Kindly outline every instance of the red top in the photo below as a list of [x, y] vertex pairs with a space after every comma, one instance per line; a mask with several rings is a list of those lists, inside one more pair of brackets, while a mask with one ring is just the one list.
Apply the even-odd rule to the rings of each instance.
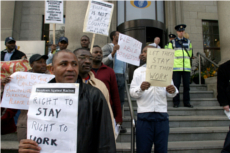
[[102, 81], [106, 86], [109, 92], [110, 97], [110, 101], [111, 107], [113, 111], [114, 116], [117, 123], [120, 122], [122, 122], [122, 115], [120, 99], [118, 89], [116, 78], [115, 74], [113, 69], [107, 66], [102, 63], [101, 67], [96, 72], [92, 69], [91, 71], [94, 73], [95, 77], [96, 78]]

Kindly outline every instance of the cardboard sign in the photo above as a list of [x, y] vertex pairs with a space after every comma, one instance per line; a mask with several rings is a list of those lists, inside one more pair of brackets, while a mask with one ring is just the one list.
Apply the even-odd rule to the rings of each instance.
[[114, 5], [111, 3], [101, 1], [97, 1], [93, 0], [91, 1], [89, 1], [89, 2], [85, 18], [83, 32], [87, 32], [92, 33], [99, 34], [107, 36], [109, 35], [109, 30], [112, 17], [112, 16]]
[[13, 60], [11, 61], [1, 61], [1, 79], [9, 76], [15, 72], [19, 71], [26, 72], [31, 69], [31, 68], [28, 61], [26, 60]]
[[27, 139], [35, 140], [41, 148], [40, 153], [77, 153], [77, 134], [78, 112], [78, 102], [79, 84], [50, 83], [48, 84], [38, 84], [33, 86], [31, 94], [29, 101], [29, 106], [27, 126]]
[[53, 77], [54, 79], [54, 75], [44, 74], [37, 73], [23, 72], [16, 72], [11, 75], [11, 81], [5, 85], [3, 95], [1, 106], [1, 107], [17, 109], [22, 109], [27, 110], [29, 106], [29, 99], [31, 92], [32, 86], [36, 84], [43, 84], [49, 82]]
[[146, 81], [150, 83], [152, 87], [153, 86], [166, 87], [171, 84], [172, 76], [174, 61], [174, 53], [175, 51], [171, 49], [164, 49], [148, 48], [147, 51], [147, 57], [146, 76]]
[[45, 23], [56, 23], [63, 24], [63, 0], [46, 0], [45, 3]]
[[133, 38], [126, 35], [120, 33], [119, 36], [118, 44], [120, 47], [118, 51], [117, 52], [117, 59], [124, 62], [134, 65], [138, 66], [140, 65], [140, 61], [139, 56], [141, 53], [142, 43], [139, 41]]

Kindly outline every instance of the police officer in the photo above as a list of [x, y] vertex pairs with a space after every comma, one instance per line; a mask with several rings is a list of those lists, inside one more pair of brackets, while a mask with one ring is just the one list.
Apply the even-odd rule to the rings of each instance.
[[[169, 34], [169, 42], [176, 38], [176, 35], [174, 34]], [[169, 43], [167, 44], [166, 44], [164, 48], [167, 49], [168, 49], [168, 47]]]
[[[190, 96], [189, 92], [190, 88], [189, 86], [190, 80], [190, 76], [191, 66], [190, 59], [192, 56], [192, 46], [191, 41], [183, 37], [186, 26], [185, 24], [181, 24], [174, 27], [177, 32], [177, 37], [169, 43], [168, 48], [170, 49], [174, 49], [175, 51], [174, 58], [173, 75], [173, 79], [174, 83], [178, 90], [179, 90], [180, 85], [181, 81], [181, 78], [183, 78], [183, 87], [184, 85], [183, 98], [184, 106], [192, 108], [193, 107], [190, 103]], [[179, 93], [177, 96], [173, 98], [174, 107], [176, 108], [179, 107], [180, 99]]]

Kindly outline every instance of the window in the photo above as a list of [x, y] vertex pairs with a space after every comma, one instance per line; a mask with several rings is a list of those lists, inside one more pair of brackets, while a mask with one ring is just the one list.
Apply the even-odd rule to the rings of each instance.
[[[46, 53], [47, 55], [50, 49], [50, 47], [53, 43], [53, 24], [45, 24], [44, 21], [44, 15], [43, 17], [43, 21], [42, 40], [45, 40], [46, 44], [45, 54]], [[60, 37], [65, 36], [65, 20], [65, 16], [63, 17], [63, 21], [64, 23], [62, 24], [56, 24], [55, 35], [55, 44], [58, 45], [58, 41]], [[58, 46], [57, 47], [58, 49]]]
[[221, 60], [220, 53], [220, 49], [219, 32], [218, 21], [212, 21], [204, 20], [202, 21], [203, 35], [203, 40], [204, 52], [206, 56], [216, 63], [217, 63]]

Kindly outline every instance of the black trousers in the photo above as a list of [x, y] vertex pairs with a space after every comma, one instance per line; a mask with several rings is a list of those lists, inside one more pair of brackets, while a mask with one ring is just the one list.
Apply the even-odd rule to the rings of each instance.
[[[190, 103], [190, 93], [189, 95], [190, 87], [190, 72], [178, 71], [174, 71], [173, 74], [173, 79], [174, 85], [177, 87], [178, 91], [181, 83], [181, 77], [183, 81], [183, 88], [184, 86], [183, 95], [183, 99], [184, 105], [189, 105]], [[174, 106], [175, 105], [179, 105], [180, 103], [180, 94], [177, 94], [173, 99]]]

